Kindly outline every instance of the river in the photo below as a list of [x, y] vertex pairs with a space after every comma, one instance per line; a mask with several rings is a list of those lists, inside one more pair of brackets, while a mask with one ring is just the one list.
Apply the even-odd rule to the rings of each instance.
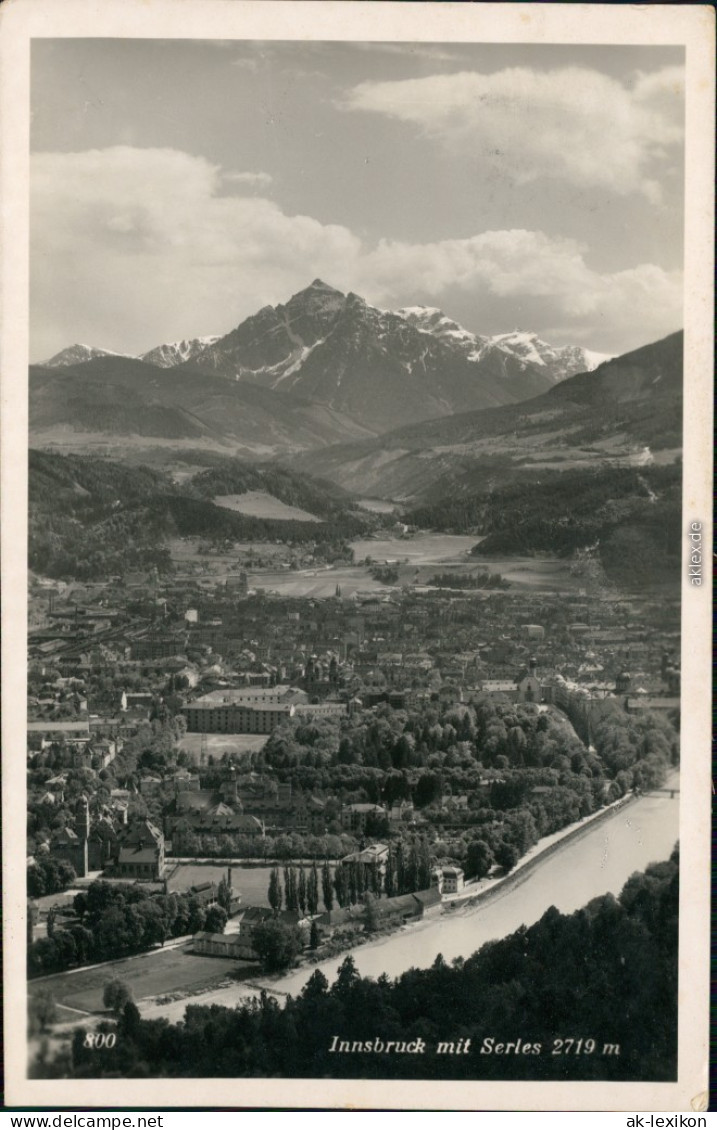
[[[668, 793], [658, 793], [640, 798], [599, 822], [581, 837], [569, 841], [528, 874], [524, 882], [494, 894], [487, 902], [427, 919], [369, 945], [358, 947], [352, 954], [362, 976], [397, 975], [412, 966], [427, 967], [440, 952], [447, 961], [459, 956], [467, 957], [487, 941], [503, 937], [538, 920], [551, 905], [567, 914], [587, 904], [592, 898], [608, 893], [618, 894], [632, 873], [643, 869], [650, 863], [668, 859], [679, 836], [679, 793], [672, 799]], [[233, 1005], [246, 996], [256, 995], [258, 983], [272, 993], [297, 995], [315, 968], [320, 968], [331, 982], [344, 958], [343, 954], [314, 966], [304, 967], [278, 979], [258, 978], [250, 986], [240, 983], [192, 998], [191, 1003]], [[181, 1018], [187, 1001], [175, 1001], [171, 1005], [142, 1007], [143, 1016], [165, 1015], [175, 1021]], [[679, 789], [679, 775], [671, 776], [668, 786]]]

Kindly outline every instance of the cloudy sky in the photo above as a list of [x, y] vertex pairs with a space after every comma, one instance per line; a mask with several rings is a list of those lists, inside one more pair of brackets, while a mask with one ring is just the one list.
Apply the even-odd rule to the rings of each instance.
[[132, 354], [181, 337], [226, 332], [263, 305], [285, 301], [316, 277], [386, 308], [422, 303], [436, 305], [479, 334], [531, 328], [554, 344], [574, 343], [616, 354], [664, 336], [682, 325], [683, 135], [683, 51], [672, 47], [397, 44], [165, 40], [35, 39], [32, 52], [31, 359], [40, 360], [77, 340]]

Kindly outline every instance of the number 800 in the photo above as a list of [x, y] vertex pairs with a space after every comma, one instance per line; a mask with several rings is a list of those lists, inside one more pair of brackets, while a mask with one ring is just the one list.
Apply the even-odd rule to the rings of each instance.
[[115, 1046], [117, 1037], [115, 1032], [106, 1033], [100, 1032], [98, 1033], [87, 1033], [83, 1044], [83, 1048], [100, 1050], [104, 1048], [110, 1049]]

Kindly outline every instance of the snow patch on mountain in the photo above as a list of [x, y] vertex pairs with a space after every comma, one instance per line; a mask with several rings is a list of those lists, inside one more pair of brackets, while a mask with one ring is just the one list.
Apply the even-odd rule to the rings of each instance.
[[[302, 344], [299, 349], [299, 353], [284, 371], [278, 377], [271, 387], [275, 389], [288, 377], [297, 372], [303, 365], [308, 356], [318, 347], [325, 342], [326, 338], [320, 338], [311, 345], [307, 346]], [[281, 363], [274, 368], [281, 369], [284, 363]]]

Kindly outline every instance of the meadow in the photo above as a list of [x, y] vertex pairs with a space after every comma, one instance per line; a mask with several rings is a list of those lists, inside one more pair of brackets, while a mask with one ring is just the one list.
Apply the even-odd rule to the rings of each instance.
[[180, 740], [178, 744], [179, 751], [186, 753], [194, 766], [200, 764], [203, 736], [206, 743], [206, 754], [220, 760], [226, 754], [232, 754], [237, 765], [241, 767], [249, 767], [251, 762], [251, 754], [263, 748], [267, 740], [266, 735], [212, 734], [203, 735], [198, 733], [187, 733]]
[[[271, 868], [267, 867], [240, 867], [232, 864], [232, 886], [241, 893], [242, 909], [251, 906], [269, 907], [268, 890]], [[182, 863], [171, 875], [168, 882], [169, 891], [186, 891], [192, 886], [207, 882], [219, 883], [227, 874], [227, 866], [216, 863]]]
[[[58, 1004], [68, 1009], [89, 1012], [104, 1011], [103, 992], [106, 982], [115, 979], [125, 980], [130, 987], [135, 1000], [182, 991], [191, 992], [221, 980], [238, 968], [236, 959], [206, 957], [189, 952], [191, 942], [180, 946], [155, 950], [91, 968], [77, 970], [33, 981], [28, 986], [30, 994], [41, 990], [50, 990]], [[69, 1018], [61, 1012], [61, 1019]]]
[[217, 495], [212, 500], [217, 506], [254, 517], [278, 520], [289, 520], [313, 522], [322, 521], [314, 515], [300, 508], [286, 504], [265, 491], [247, 491], [240, 494]]

